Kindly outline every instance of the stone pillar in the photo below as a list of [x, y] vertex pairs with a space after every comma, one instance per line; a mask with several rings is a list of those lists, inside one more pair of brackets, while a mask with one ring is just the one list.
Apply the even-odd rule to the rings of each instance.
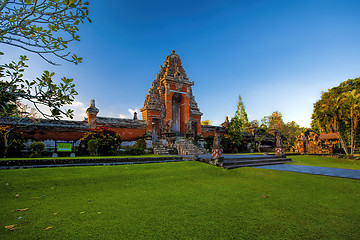
[[86, 111], [88, 118], [88, 124], [89, 124], [91, 128], [95, 128], [96, 126], [96, 117], [99, 111], [100, 110], [95, 107], [95, 101], [96, 100], [92, 99], [90, 105], [90, 106]]
[[223, 163], [224, 157], [222, 157], [223, 151], [222, 147], [220, 143], [220, 139], [219, 134], [217, 128], [215, 128], [215, 133], [213, 145], [212, 150], [212, 156], [210, 162], [213, 165], [217, 166], [222, 167]]

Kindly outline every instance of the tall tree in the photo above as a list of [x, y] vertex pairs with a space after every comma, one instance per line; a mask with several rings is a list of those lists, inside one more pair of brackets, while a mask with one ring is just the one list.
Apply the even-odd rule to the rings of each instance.
[[236, 112], [234, 117], [239, 119], [241, 123], [241, 128], [243, 129], [249, 126], [249, 122], [247, 114], [245, 110], [245, 108], [244, 104], [240, 95], [239, 96], [238, 103]]
[[350, 121], [350, 137], [351, 155], [353, 155], [354, 154], [356, 138], [356, 131], [360, 117], [360, 94], [358, 90], [354, 88], [351, 92], [347, 92], [343, 93], [342, 101], [345, 105], [344, 111], [345, 113], [348, 117]]
[[77, 35], [79, 23], [86, 19], [90, 20], [88, 17], [88, 10], [86, 6], [89, 2], [83, 2], [80, 0], [40, 0], [0, 0], [0, 43], [20, 48], [26, 51], [38, 54], [42, 58], [46, 61], [52, 64], [56, 64], [48, 57], [51, 56], [75, 63], [81, 62], [82, 58], [76, 56], [75, 54], [71, 55], [67, 50], [69, 43], [80, 40], [79, 35]]
[[[88, 16], [87, 2], [83, 2], [79, 0], [0, 0], [0, 44], [16, 47], [28, 52], [34, 53], [38, 55], [47, 62], [54, 65], [59, 65], [52, 59], [60, 59], [77, 64], [81, 62], [82, 58], [66, 50], [71, 42], [80, 40], [79, 35], [77, 35], [79, 23], [86, 19], [90, 20]], [[41, 76], [33, 80], [28, 80], [24, 78], [24, 72], [27, 67], [26, 62], [28, 60], [26, 56], [20, 56], [20, 60], [9, 63], [0, 63], [0, 116], [16, 116], [22, 100], [27, 100], [33, 103], [35, 109], [39, 111], [43, 117], [51, 117], [57, 119], [64, 115], [71, 118], [73, 117], [73, 111], [61, 109], [66, 104], [71, 104], [77, 94], [74, 88], [73, 79], [62, 77], [60, 84], [53, 81], [54, 73], [45, 70]], [[1, 134], [4, 140], [5, 150], [9, 147], [8, 137], [14, 128], [7, 127]], [[38, 105], [42, 105], [50, 109], [50, 113], [45, 113], [39, 109]], [[0, 51], [0, 55], [5, 54]]]
[[240, 95], [239, 96], [237, 108], [237, 109], [234, 116], [231, 120], [227, 129], [227, 131], [229, 135], [230, 142], [233, 144], [235, 151], [239, 151], [240, 150], [243, 143], [243, 135], [242, 131], [247, 127], [249, 126], [249, 123], [246, 111]]
[[[79, 36], [77, 35], [79, 23], [88, 18], [88, 11], [87, 7], [88, 3], [80, 0], [44, 0], [40, 1], [36, 0], [0, 0], [0, 43], [7, 45], [12, 46], [37, 54], [47, 62], [55, 65], [59, 65], [52, 60], [55, 58], [71, 62], [75, 64], [82, 62], [82, 58], [70, 53], [67, 49], [70, 43], [74, 41], [79, 41]], [[17, 104], [22, 100], [27, 100], [33, 103], [35, 108], [45, 117], [53, 117], [58, 118], [62, 115], [69, 117], [73, 116], [74, 112], [60, 109], [63, 105], [72, 103], [77, 92], [71, 78], [62, 78], [60, 83], [58, 84], [53, 81], [54, 73], [46, 71], [39, 77], [34, 80], [30, 80], [24, 79], [24, 74], [27, 58], [26, 56], [20, 56], [20, 60], [5, 64], [0, 64], [0, 77], [1, 81], [0, 88], [1, 93], [0, 102], [0, 116], [11, 116], [17, 108]], [[38, 109], [38, 105], [43, 105], [50, 108], [51, 114], [46, 114]]]
[[358, 91], [360, 88], [360, 77], [355, 79], [350, 79], [339, 84], [339, 86], [332, 88], [322, 94], [320, 99], [314, 105], [312, 117], [311, 127], [317, 129], [323, 132], [329, 132], [329, 131], [337, 133], [339, 137], [339, 141], [346, 154], [349, 155], [347, 147], [349, 143], [351, 149], [351, 153], [353, 154], [356, 142], [356, 137], [357, 125], [360, 118], [358, 114]]

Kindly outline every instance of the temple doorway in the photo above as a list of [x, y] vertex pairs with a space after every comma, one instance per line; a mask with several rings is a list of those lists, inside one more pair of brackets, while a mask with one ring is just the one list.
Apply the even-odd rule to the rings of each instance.
[[152, 119], [152, 142], [156, 142], [158, 140], [159, 132], [159, 120], [157, 119]]
[[195, 139], [198, 134], [197, 129], [197, 122], [192, 122], [192, 132], [194, 139]]
[[176, 136], [180, 135], [180, 118], [181, 114], [180, 105], [182, 97], [180, 93], [174, 93], [172, 97], [172, 111], [173, 131], [176, 135]]

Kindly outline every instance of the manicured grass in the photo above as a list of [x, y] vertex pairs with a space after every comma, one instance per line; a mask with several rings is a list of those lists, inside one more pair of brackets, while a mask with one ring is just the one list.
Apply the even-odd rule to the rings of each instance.
[[313, 166], [326, 167], [339, 168], [352, 169], [356, 169], [360, 170], [360, 160], [354, 160], [335, 158], [322, 156], [301, 155], [297, 155], [293, 156], [288, 156], [294, 161], [288, 164], [302, 165]]
[[145, 158], [164, 157], [172, 157], [172, 155], [162, 155], [150, 154], [146, 154], [144, 155], [137, 155], [129, 156], [131, 155], [119, 156], [84, 156], [69, 158], [71, 157], [60, 157], [54, 158], [50, 157], [34, 158], [0, 158], [0, 160], [4, 161], [5, 160], [32, 160], [51, 159], [90, 159], [94, 159], [113, 158]]
[[[242, 168], [231, 170], [226, 170], [197, 162], [168, 163], [97, 167], [79, 167], [7, 170], [0, 171], [0, 227], [15, 224], [18, 228], [13, 231], [2, 229], [0, 233], [0, 239], [186, 239], [357, 239], [360, 235], [359, 221], [360, 217], [360, 182], [355, 180], [254, 168]], [[30, 208], [23, 212], [14, 212], [12, 210]], [[53, 228], [45, 230], [48, 226]]]

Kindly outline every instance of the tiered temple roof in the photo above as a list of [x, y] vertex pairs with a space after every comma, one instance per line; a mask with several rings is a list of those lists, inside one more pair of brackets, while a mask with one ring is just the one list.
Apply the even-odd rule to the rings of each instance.
[[156, 110], [163, 111], [164, 99], [164, 95], [170, 93], [169, 84], [165, 87], [162, 83], [166, 80], [166, 81], [175, 83], [177, 90], [180, 92], [184, 84], [189, 85], [187, 94], [190, 101], [190, 108], [192, 114], [202, 115], [195, 100], [195, 98], [192, 93], [191, 87], [194, 83], [189, 80], [183, 67], [180, 57], [172, 50], [171, 54], [166, 57], [166, 59], [160, 67], [160, 70], [152, 84], [152, 86], [149, 91], [145, 98], [144, 105], [141, 111], [145, 110]]

